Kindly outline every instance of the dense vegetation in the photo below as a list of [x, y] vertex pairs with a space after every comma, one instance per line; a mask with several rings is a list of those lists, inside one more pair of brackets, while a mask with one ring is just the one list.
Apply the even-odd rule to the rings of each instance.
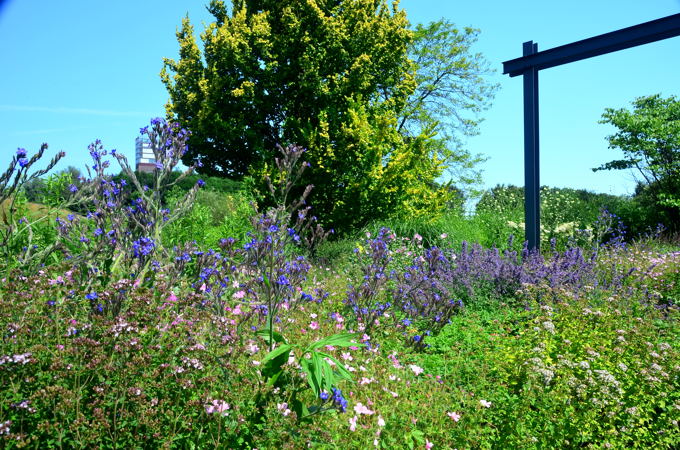
[[[479, 178], [474, 166], [482, 159], [464, 151], [463, 138], [476, 133], [479, 116], [496, 88], [486, 83], [484, 58], [470, 51], [478, 32], [443, 20], [410, 28], [404, 12], [383, 0], [233, 1], [231, 9], [216, 0], [208, 6], [215, 19], [201, 36], [205, 48], [199, 50], [188, 18], [178, 33], [180, 59], [166, 61], [162, 77], [170, 95], [169, 120], [155, 119], [140, 132], [155, 152], [154, 173], [133, 172], [125, 156], [94, 141], [86, 174], [74, 167], [54, 171], [65, 155], [58, 152], [42, 171], [34, 169], [47, 152], [45, 144], [33, 155], [20, 147], [0, 177], [0, 443], [3, 448], [629, 448], [676, 448], [680, 438], [680, 324], [680, 249], [677, 244], [678, 180], [678, 105], [674, 98], [647, 97], [635, 101], [635, 111], [607, 110], [602, 119], [621, 130], [609, 138], [610, 146], [624, 151], [624, 159], [605, 163], [600, 169], [638, 168], [644, 179], [633, 198], [543, 186], [541, 252], [524, 246], [523, 188], [501, 185], [482, 193], [472, 211], [465, 186]], [[441, 184], [443, 171], [454, 171], [453, 183]]]
[[680, 101], [673, 96], [664, 99], [658, 94], [635, 99], [632, 111], [623, 108], [616, 110], [608, 107], [603, 116], [601, 122], [613, 125], [617, 128], [617, 132], [608, 138], [610, 148], [620, 150], [623, 154], [623, 158], [608, 162], [592, 170], [632, 170], [638, 180], [636, 195], [638, 202], [646, 207], [649, 215], [653, 215], [658, 221], [666, 223], [675, 231], [680, 230]]
[[[125, 177], [106, 176], [107, 153], [98, 142], [90, 147], [96, 171], [78, 183], [63, 179], [42, 211], [30, 211], [20, 188], [35, 161], [21, 148], [2, 178], [4, 253], [0, 268], [0, 437], [4, 447], [204, 448], [416, 448], [673, 447], [679, 440], [680, 401], [677, 305], [680, 295], [680, 251], [652, 236], [631, 241], [622, 240], [618, 219], [603, 209], [594, 217], [590, 203], [604, 199], [571, 191], [546, 191], [559, 216], [546, 223], [555, 239], [555, 251], [530, 252], [508, 239], [517, 210], [513, 189], [497, 188], [481, 201], [474, 217], [452, 214], [438, 222], [394, 222], [395, 231], [377, 223], [353, 237], [320, 243], [328, 235], [313, 222], [305, 198], [295, 199], [292, 188], [303, 172], [305, 153], [298, 147], [284, 148], [277, 162], [278, 175], [271, 187], [275, 206], [261, 211], [245, 191], [215, 192], [200, 178], [186, 193], [170, 184], [190, 176], [172, 174], [188, 136], [179, 128], [156, 119], [146, 132], [158, 148], [159, 167], [146, 187], [117, 153]], [[472, 243], [495, 242], [501, 249]]]

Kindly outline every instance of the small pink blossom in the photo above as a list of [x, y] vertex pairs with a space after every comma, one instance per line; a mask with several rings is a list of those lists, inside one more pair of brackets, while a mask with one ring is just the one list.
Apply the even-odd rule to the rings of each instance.
[[383, 427], [386, 425], [385, 420], [381, 417], [383, 416], [378, 416], [378, 420], [377, 422], [378, 426]]
[[277, 409], [281, 412], [283, 416], [288, 416], [291, 412], [292, 411], [288, 408], [288, 404], [285, 402], [283, 403], [277, 404]]
[[428, 450], [432, 448], [433, 448], [434, 444], [427, 439], [426, 438], [426, 443], [425, 448]]
[[174, 292], [171, 291], [169, 296], [166, 299], [167, 302], [176, 302], [178, 299]]
[[447, 412], [447, 414], [454, 422], [458, 422], [460, 420], [461, 416], [461, 415], [456, 412]]
[[354, 432], [356, 429], [357, 421], [358, 417], [356, 416], [355, 416], [349, 419], [350, 428], [350, 431]]
[[206, 412], [209, 414], [218, 413], [224, 416], [226, 416], [230, 413], [226, 412], [231, 408], [229, 404], [221, 400], [213, 400], [212, 402], [205, 405]]
[[313, 321], [309, 324], [309, 328], [313, 330], [315, 330], [319, 329], [319, 325], [318, 322], [314, 321]]
[[245, 297], [246, 293], [244, 292], [246, 291], [240, 290], [233, 294], [233, 297], [237, 299], [241, 299]]
[[357, 414], [362, 415], [371, 415], [375, 413], [375, 411], [370, 410], [370, 409], [361, 403], [360, 402], [355, 405], [354, 410]]
[[416, 365], [412, 364], [408, 366], [414, 373], [417, 376], [424, 372], [424, 369]]
[[486, 408], [490, 408], [492, 406], [492, 402], [487, 401], [483, 399], [481, 400], [480, 401], [480, 405]]

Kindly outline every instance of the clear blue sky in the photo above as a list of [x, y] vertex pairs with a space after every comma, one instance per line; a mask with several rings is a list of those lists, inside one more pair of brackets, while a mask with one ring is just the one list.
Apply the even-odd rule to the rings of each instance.
[[[167, 94], [159, 78], [163, 57], [175, 58], [179, 49], [174, 33], [187, 12], [199, 33], [211, 17], [205, 10], [206, 1], [152, 0], [133, 1], [37, 0], [0, 0], [0, 171], [20, 146], [33, 153], [43, 141], [50, 145], [50, 155], [61, 149], [68, 153], [62, 168], [68, 165], [83, 167], [87, 160], [87, 145], [98, 137], [108, 149], [115, 148], [134, 160], [134, 138], [151, 117], [163, 116]], [[483, 53], [497, 71], [491, 78], [502, 85], [491, 109], [485, 113], [480, 135], [469, 140], [467, 148], [490, 158], [483, 166], [486, 187], [498, 184], [523, 185], [522, 80], [501, 75], [503, 61], [521, 56], [521, 43], [532, 39], [542, 50], [680, 12], [680, 0], [642, 0], [503, 1], [403, 0], [401, 4], [412, 23], [427, 22], [443, 17], [461, 26], [472, 26], [482, 30], [476, 50]], [[594, 173], [589, 169], [618, 156], [606, 146], [605, 136], [613, 130], [596, 123], [606, 107], [626, 107], [635, 97], [657, 93], [680, 96], [680, 37], [663, 41], [540, 72], [541, 182], [550, 186], [586, 188], [598, 192], [621, 194], [632, 193], [634, 181], [630, 173]]]

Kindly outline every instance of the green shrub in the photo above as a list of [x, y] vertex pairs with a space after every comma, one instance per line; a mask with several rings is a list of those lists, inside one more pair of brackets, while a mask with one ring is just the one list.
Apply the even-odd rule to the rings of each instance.
[[[252, 229], [250, 218], [254, 213], [253, 199], [246, 193], [239, 191], [229, 194], [208, 190], [202, 190], [198, 192], [194, 205], [185, 216], [168, 226], [164, 235], [164, 242], [171, 246], [193, 241], [203, 248], [216, 248], [220, 239], [231, 237], [241, 241], [245, 238], [247, 232]], [[168, 196], [168, 202], [171, 209], [182, 191], [181, 188], [174, 188]]]

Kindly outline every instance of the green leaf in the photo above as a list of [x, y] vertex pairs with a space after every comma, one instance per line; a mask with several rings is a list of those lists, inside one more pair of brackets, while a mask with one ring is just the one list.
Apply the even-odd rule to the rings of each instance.
[[305, 358], [301, 358], [300, 363], [303, 371], [306, 375], [308, 383], [310, 387], [314, 392], [316, 397], [318, 397], [320, 393], [320, 380], [318, 376], [317, 369], [312, 362], [312, 361]]
[[269, 362], [271, 360], [275, 359], [283, 354], [288, 354], [293, 347], [289, 344], [283, 344], [270, 352], [269, 352], [261, 362], [264, 364]]
[[261, 372], [263, 376], [269, 379], [269, 384], [274, 385], [283, 372], [282, 367], [288, 360], [290, 351], [293, 347], [288, 344], [283, 344], [266, 355], [262, 362], [263, 366]]
[[314, 343], [309, 346], [307, 351], [311, 351], [327, 346], [345, 347], [356, 346], [365, 346], [361, 343], [351, 342], [352, 339], [357, 339], [357, 333], [340, 333], [322, 339]]
[[331, 355], [321, 352], [317, 353], [322, 357], [326, 357], [332, 361], [336, 364], [337, 372], [338, 376], [342, 379], [352, 382], [352, 375], [339, 360]]
[[[262, 338], [269, 344], [270, 331], [269, 328], [263, 328], [265, 329], [258, 330], [255, 335]], [[275, 331], [272, 334], [273, 342], [287, 344], [287, 342], [283, 336], [283, 335]]]

